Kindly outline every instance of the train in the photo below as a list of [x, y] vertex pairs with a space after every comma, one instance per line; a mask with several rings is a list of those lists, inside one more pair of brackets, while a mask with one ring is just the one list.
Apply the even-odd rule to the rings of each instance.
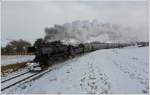
[[60, 41], [55, 41], [51, 42], [40, 42], [38, 45], [31, 47], [28, 48], [28, 53], [29, 53], [33, 52], [35, 55], [35, 57], [33, 61], [34, 62], [28, 63], [29, 67], [30, 70], [33, 71], [39, 71], [43, 70], [56, 62], [56, 61], [61, 60], [67, 59], [71, 57], [73, 57], [77, 55], [86, 53], [94, 51], [101, 49], [119, 48], [121, 48], [134, 45], [135, 44], [129, 43], [104, 43], [96, 42], [86, 43], [82, 43], [74, 45], [68, 44], [64, 44]]

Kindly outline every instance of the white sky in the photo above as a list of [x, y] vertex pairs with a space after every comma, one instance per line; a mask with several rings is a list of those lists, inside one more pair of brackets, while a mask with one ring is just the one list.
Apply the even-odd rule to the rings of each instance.
[[71, 22], [77, 20], [91, 20], [96, 19], [103, 22], [109, 22], [114, 23], [121, 24], [125, 26], [129, 26], [140, 31], [137, 31], [137, 33], [141, 33], [147, 35], [148, 35], [148, 2], [144, 1], [138, 1], [140, 2], [132, 1], [106, 1], [108, 2], [100, 1], [90, 1], [74, 2], [76, 1], [68, 2], [61, 2], [43, 1], [45, 2], [40, 1], [34, 2], [36, 1], [21, 1], [23, 2], [15, 1], [3, 1], [1, 4], [2, 13], [1, 11], [2, 17], [2, 45], [4, 45], [9, 41], [15, 39], [19, 39], [21, 38], [32, 42], [36, 39], [40, 37], [44, 37], [45, 36], [44, 29], [46, 27], [50, 27], [54, 25], [55, 24], [62, 24], [67, 22]]

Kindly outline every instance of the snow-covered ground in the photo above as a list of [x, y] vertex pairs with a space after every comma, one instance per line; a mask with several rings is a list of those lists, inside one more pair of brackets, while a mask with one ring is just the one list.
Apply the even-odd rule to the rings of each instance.
[[140, 47], [142, 48], [134, 47], [127, 47], [129, 48], [119, 49], [114, 49], [100, 50], [83, 55], [69, 60], [60, 64], [56, 64], [58, 68], [55, 69], [38, 79], [28, 83], [22, 84], [20, 86], [12, 88], [2, 93], [32, 93], [36, 94], [43, 93], [55, 93], [74, 94], [84, 94], [91, 93], [89, 94], [95, 93], [99, 94], [106, 93], [128, 93], [133, 94], [148, 93], [149, 87], [149, 80], [148, 73], [149, 69], [148, 54], [148, 47]]
[[15, 55], [11, 56], [12, 55], [8, 56], [1, 56], [1, 65], [5, 65], [10, 64], [24, 62], [29, 60], [33, 60], [34, 59], [34, 55]]

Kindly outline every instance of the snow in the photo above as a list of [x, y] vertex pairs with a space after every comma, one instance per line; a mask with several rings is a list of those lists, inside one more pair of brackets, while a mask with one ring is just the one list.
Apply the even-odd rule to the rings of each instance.
[[64, 62], [60, 64], [56, 64], [57, 68], [46, 74], [42, 77], [38, 79], [31, 82], [26, 83], [19, 86], [11, 89], [4, 93], [21, 93], [28, 94], [26, 93], [35, 94], [40, 94], [49, 93], [62, 94], [60, 93], [67, 94], [94, 94], [92, 93], [101, 94], [105, 93], [121, 94], [125, 93], [130, 94], [135, 94], [148, 93], [149, 88], [148, 87], [149, 80], [148, 75], [149, 66], [148, 61], [148, 47], [127, 47], [129, 48], [117, 49], [106, 49], [100, 50], [82, 55], [79, 56]]
[[1, 65], [5, 65], [17, 63], [23, 62], [34, 59], [34, 55], [17, 55], [3, 56], [2, 54], [1, 59]]

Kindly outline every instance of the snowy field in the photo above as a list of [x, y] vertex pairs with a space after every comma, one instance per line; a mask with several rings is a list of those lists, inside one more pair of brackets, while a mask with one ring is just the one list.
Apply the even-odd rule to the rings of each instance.
[[149, 88], [148, 84], [149, 80], [148, 75], [149, 66], [148, 59], [148, 47], [140, 47], [142, 48], [134, 47], [127, 47], [129, 48], [119, 49], [100, 50], [83, 55], [69, 60], [60, 64], [56, 64], [58, 68], [55, 69], [38, 79], [31, 82], [26, 83], [22, 84], [19, 86], [15, 87], [1, 93], [17, 93], [15, 94], [22, 93], [22, 94], [31, 93], [37, 94], [44, 93], [53, 93], [62, 94], [60, 93], [69, 94], [85, 94], [89, 93], [90, 94], [95, 93], [99, 94], [106, 93], [112, 93], [121, 94], [125, 93], [132, 94], [148, 93]]
[[1, 56], [1, 65], [4, 65], [18, 63], [23, 62], [34, 59], [34, 55], [12, 55], [14, 56], [11, 55], [9, 56]]

